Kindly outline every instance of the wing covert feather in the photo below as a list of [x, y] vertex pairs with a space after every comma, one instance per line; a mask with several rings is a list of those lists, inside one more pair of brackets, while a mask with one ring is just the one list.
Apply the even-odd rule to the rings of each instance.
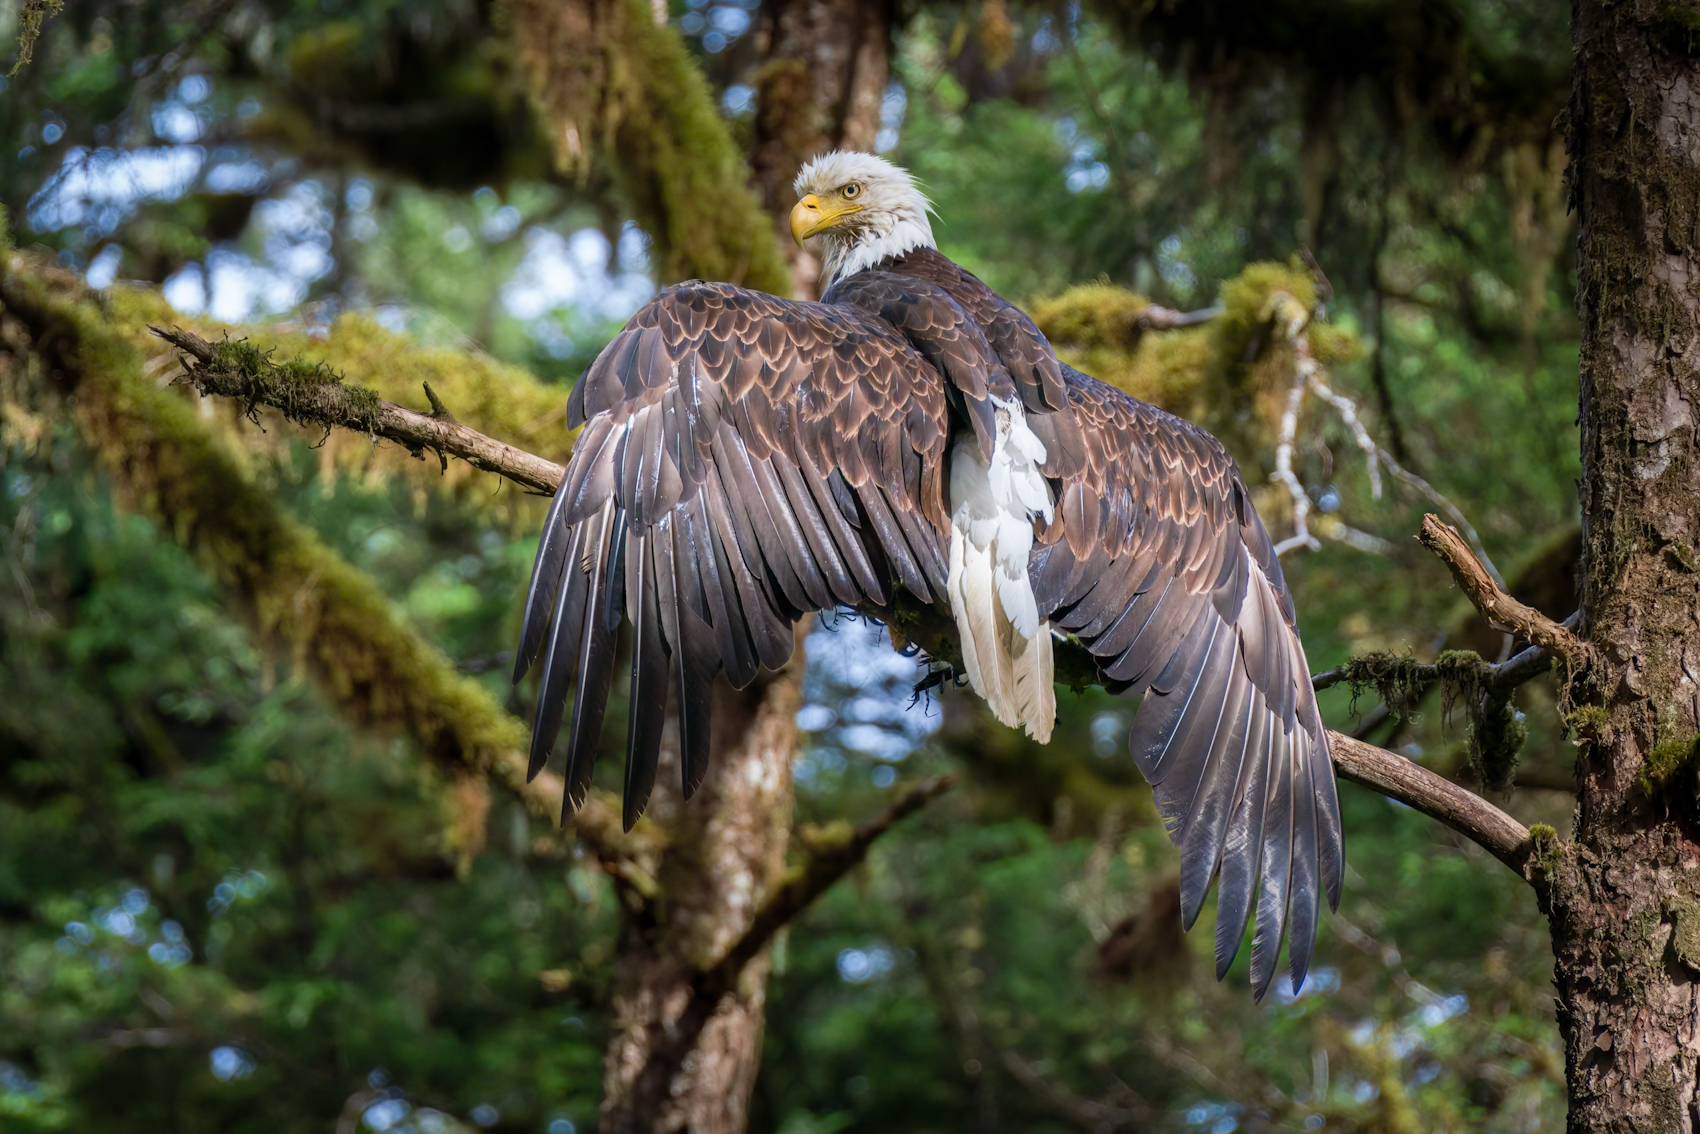
[[[582, 803], [612, 679], [615, 635], [623, 615], [633, 628], [624, 821], [629, 825], [641, 814], [655, 779], [668, 693], [676, 694], [682, 713], [682, 775], [687, 796], [701, 781], [706, 761], [711, 683], [722, 669], [740, 687], [755, 679], [758, 664], [779, 669], [792, 656], [792, 624], [806, 612], [865, 601], [886, 603], [899, 582], [927, 601], [944, 589], [948, 520], [941, 469], [950, 432], [949, 380], [980, 392], [1008, 379], [978, 332], [945, 297], [929, 294], [908, 305], [904, 332], [861, 305], [794, 302], [724, 284], [693, 282], [670, 288], [637, 313], [589, 367], [569, 399], [569, 424], [584, 427], [545, 527], [524, 614], [515, 680], [537, 661], [545, 672], [532, 748], [533, 773], [547, 760], [573, 689], [568, 803]], [[937, 354], [937, 366], [916, 347], [917, 340]]]

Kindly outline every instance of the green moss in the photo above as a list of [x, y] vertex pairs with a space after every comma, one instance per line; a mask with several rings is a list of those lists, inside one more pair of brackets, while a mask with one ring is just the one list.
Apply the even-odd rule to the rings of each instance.
[[1696, 772], [1700, 767], [1700, 733], [1666, 738], [1656, 743], [1646, 752], [1639, 776], [1640, 783], [1650, 796], [1666, 794], [1686, 781], [1691, 781], [1694, 787], [1700, 787], [1700, 778], [1696, 778]]
[[1565, 847], [1554, 827], [1543, 823], [1534, 823], [1529, 828], [1532, 847], [1530, 861], [1532, 869], [1540, 875], [1549, 878], [1557, 871], [1565, 854]]
[[1468, 761], [1479, 782], [1489, 790], [1509, 790], [1514, 780], [1517, 756], [1528, 735], [1526, 723], [1512, 701], [1513, 690], [1497, 690], [1488, 684], [1493, 668], [1472, 650], [1444, 651], [1433, 664], [1423, 664], [1410, 655], [1374, 653], [1351, 659], [1342, 667], [1344, 680], [1352, 688], [1354, 711], [1358, 695], [1372, 687], [1389, 710], [1401, 719], [1411, 718], [1424, 695], [1435, 684], [1442, 686], [1443, 712], [1449, 716], [1456, 706], [1463, 706], [1469, 727]]
[[1575, 709], [1564, 718], [1567, 731], [1580, 739], [1595, 743], [1604, 743], [1609, 741], [1611, 733], [1611, 719], [1609, 711], [1604, 706], [1594, 705], [1585, 705]]
[[1455, 706], [1463, 705], [1469, 726], [1468, 762], [1479, 783], [1489, 791], [1507, 791], [1513, 786], [1518, 755], [1529, 734], [1522, 714], [1513, 703], [1514, 689], [1494, 689], [1488, 683], [1492, 668], [1476, 652], [1468, 650], [1448, 650], [1436, 657], [1435, 669], [1443, 691], [1443, 712], [1449, 716]]
[[[1065, 361], [1146, 401], [1203, 423], [1237, 451], [1263, 453], [1272, 449], [1293, 371], [1292, 353], [1282, 348], [1276, 320], [1311, 311], [1317, 299], [1312, 275], [1300, 262], [1256, 263], [1223, 284], [1217, 300], [1222, 312], [1208, 322], [1189, 329], [1146, 333], [1139, 318], [1150, 301], [1136, 293], [1102, 281], [1077, 287], [1030, 304], [1033, 317]], [[1305, 331], [1312, 355], [1326, 367], [1339, 366], [1361, 355], [1361, 342], [1344, 328], [1313, 320]]]
[[1432, 681], [1425, 666], [1408, 653], [1400, 655], [1378, 652], [1350, 659], [1343, 667], [1345, 681], [1352, 689], [1352, 711], [1356, 711], [1356, 700], [1365, 690], [1373, 688], [1384, 705], [1401, 720], [1410, 719]]
[[[437, 392], [459, 422], [526, 450], [561, 460], [571, 452], [572, 433], [566, 428], [569, 387], [542, 383], [528, 372], [476, 352], [421, 346], [361, 315], [345, 315], [333, 322], [326, 337], [309, 337], [305, 331], [267, 331], [264, 339], [231, 340], [224, 325], [181, 317], [152, 289], [118, 286], [101, 293], [112, 327], [148, 352], [168, 349], [144, 330], [149, 325], [181, 325], [229, 352], [223, 358], [254, 373], [273, 360], [299, 389], [355, 375], [360, 384], [343, 387], [359, 399], [371, 395], [370, 412], [376, 412], [378, 399], [425, 410], [425, 385]], [[322, 460], [365, 476], [381, 476], [400, 470], [414, 477], [417, 471], [405, 449], [385, 444], [375, 450], [367, 436], [338, 430], [322, 441]], [[243, 452], [264, 451], [264, 445], [291, 444], [298, 435], [290, 429], [261, 434], [235, 415], [212, 417], [213, 428], [227, 431]], [[489, 479], [465, 463], [453, 462], [443, 476], [414, 480], [421, 488], [489, 492]], [[518, 520], [541, 506], [541, 498], [504, 490], [494, 499]]]
[[1691, 898], [1677, 894], [1671, 897], [1667, 904], [1667, 913], [1672, 924], [1670, 947], [1675, 958], [1692, 971], [1700, 973], [1700, 905]]
[[[615, 0], [596, 6], [590, 36], [570, 61], [561, 59], [556, 43], [542, 35], [520, 36], [515, 46], [531, 77], [541, 120], [550, 126], [559, 165], [571, 175], [588, 172], [600, 149], [612, 159], [595, 163], [612, 173], [629, 213], [652, 239], [656, 274], [665, 282], [692, 277], [728, 281], [778, 294], [789, 294], [792, 279], [778, 242], [778, 230], [753, 193], [743, 150], [737, 145], [708, 80], [673, 23], [656, 20], [648, 0]], [[548, 26], [546, 5], [527, 6], [527, 21]]]
[[1668, 545], [1666, 551], [1679, 566], [1689, 573], [1700, 571], [1700, 559], [1697, 559], [1694, 548], [1683, 542], [1677, 541]]
[[318, 412], [333, 400], [348, 409], [347, 423], [362, 432], [370, 432], [377, 422], [382, 400], [373, 390], [345, 384], [342, 376], [321, 360], [293, 358], [281, 363], [272, 362], [273, 350], [262, 350], [247, 340], [225, 340], [214, 345], [212, 368], [240, 374], [251, 390], [248, 414], [257, 420], [258, 404], [275, 406], [290, 422], [318, 421]]

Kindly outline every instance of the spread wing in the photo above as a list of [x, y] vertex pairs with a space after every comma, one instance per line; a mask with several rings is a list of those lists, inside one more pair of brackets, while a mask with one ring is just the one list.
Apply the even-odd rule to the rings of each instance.
[[1338, 904], [1343, 858], [1340, 818], [1333, 771], [1282, 571], [1232, 458], [1206, 431], [1066, 367], [1070, 399], [1085, 449], [1084, 469], [1061, 480], [1056, 521], [1034, 550], [1030, 567], [1039, 610], [1091, 649], [1112, 687], [1145, 694], [1128, 742], [1182, 856], [1182, 906], [1187, 928], [1195, 921], [1212, 878], [1220, 878], [1215, 946], [1219, 979], [1235, 957], [1256, 895], [1251, 979], [1261, 999], [1273, 976], [1283, 930], [1290, 926], [1289, 960], [1296, 989], [1308, 966], [1324, 888], [1332, 908]]
[[885, 605], [895, 584], [930, 602], [944, 595], [949, 524], [943, 477], [952, 399], [971, 410], [1008, 381], [984, 339], [948, 297], [866, 275], [854, 304], [797, 303], [723, 284], [693, 282], [670, 289], [638, 313], [589, 368], [570, 398], [571, 425], [585, 424], [546, 523], [526, 602], [514, 680], [541, 658], [541, 688], [531, 750], [532, 775], [546, 762], [574, 691], [565, 775], [570, 804], [583, 803], [613, 675], [616, 633], [623, 618], [634, 626], [624, 822], [634, 823], [652, 791], [669, 688], [677, 690], [685, 795], [699, 786], [706, 767], [711, 683], [723, 667], [737, 687], [753, 681], [759, 665], [782, 667], [793, 652], [792, 624], [805, 612], [870, 601]]

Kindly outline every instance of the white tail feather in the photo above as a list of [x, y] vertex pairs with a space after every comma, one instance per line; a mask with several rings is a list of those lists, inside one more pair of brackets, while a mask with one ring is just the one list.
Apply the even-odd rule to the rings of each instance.
[[1040, 619], [1027, 570], [1035, 514], [1051, 518], [1052, 496], [1039, 468], [1046, 456], [1043, 444], [1027, 427], [1019, 402], [999, 403], [993, 458], [988, 465], [971, 436], [961, 438], [954, 449], [950, 491], [953, 510], [948, 593], [959, 631], [967, 676], [1001, 723], [1022, 728], [1042, 744], [1050, 739], [1055, 717], [1053, 652], [1050, 625]]

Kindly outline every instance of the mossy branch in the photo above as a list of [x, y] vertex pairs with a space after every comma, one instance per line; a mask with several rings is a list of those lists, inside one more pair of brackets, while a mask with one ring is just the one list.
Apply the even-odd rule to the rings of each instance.
[[[458, 673], [449, 658], [399, 619], [382, 588], [286, 513], [227, 446], [219, 442], [190, 403], [153, 381], [144, 351], [145, 337], [126, 335], [70, 276], [14, 257], [0, 259], [0, 350], [21, 358], [34, 354], [62, 394], [76, 396], [68, 414], [130, 507], [154, 517], [206, 565], [259, 635], [286, 647], [336, 706], [355, 723], [404, 731], [416, 740], [424, 755], [454, 779], [488, 773], [513, 791], [535, 814], [557, 816], [564, 784], [549, 772], [526, 782], [525, 728], [480, 685]], [[594, 793], [574, 828], [606, 858], [619, 856], [623, 844], [617, 810]], [[463, 863], [469, 861], [483, 832], [449, 823], [447, 854]], [[358, 397], [342, 402], [347, 423], [370, 422], [369, 403]], [[539, 459], [503, 466], [504, 475], [520, 476]]]
[[397, 442], [419, 458], [428, 448], [445, 458], [452, 454], [485, 471], [497, 472], [532, 491], [551, 495], [563, 472], [562, 466], [495, 440], [456, 422], [427, 383], [425, 393], [432, 406], [431, 413], [420, 413], [383, 400], [372, 390], [349, 384], [323, 364], [300, 361], [273, 362], [271, 354], [242, 339], [211, 343], [188, 331], [150, 326], [149, 331], [183, 351], [184, 373], [176, 382], [191, 385], [201, 394], [235, 398], [243, 402], [251, 417], [259, 405], [279, 409], [287, 419], [297, 424], [348, 429]]
[[1503, 663], [1488, 663], [1472, 650], [1448, 650], [1431, 663], [1421, 663], [1407, 655], [1372, 653], [1351, 659], [1336, 668], [1313, 675], [1313, 687], [1319, 691], [1345, 682], [1355, 693], [1373, 687], [1389, 711], [1402, 720], [1411, 717], [1424, 697], [1437, 685], [1443, 689], [1445, 713], [1462, 703], [1469, 721], [1469, 760], [1479, 782], [1490, 791], [1509, 790], [1514, 784], [1517, 755], [1528, 733], [1511, 700], [1517, 687], [1551, 670], [1554, 656], [1541, 646], [1531, 646]]
[[507, 0], [516, 50], [529, 78], [540, 121], [550, 136], [562, 170], [586, 176], [593, 166], [609, 169], [628, 213], [654, 242], [652, 253], [658, 277], [669, 282], [691, 277], [735, 282], [780, 295], [790, 292], [790, 276], [772, 222], [750, 187], [747, 161], [720, 112], [714, 91], [676, 27], [656, 20], [650, 0]]
[[[1328, 733], [1334, 761], [1340, 774], [1428, 814], [1484, 846], [1522, 875], [1521, 863], [1527, 858], [1527, 830], [1483, 799], [1398, 755], [1334, 732]], [[954, 619], [942, 607], [922, 605], [909, 596], [899, 596], [892, 607], [863, 606], [860, 611], [887, 624], [898, 647], [911, 643], [937, 659], [960, 660], [960, 650]], [[1082, 687], [1101, 683], [1096, 663], [1080, 644], [1059, 642], [1055, 664], [1057, 680]], [[475, 452], [486, 455], [493, 471], [516, 480], [537, 475], [539, 457], [509, 466], [500, 453], [513, 449], [478, 435]], [[447, 454], [470, 458], [471, 451], [458, 448], [474, 430], [462, 430], [434, 435]], [[363, 429], [365, 418], [353, 422]]]

